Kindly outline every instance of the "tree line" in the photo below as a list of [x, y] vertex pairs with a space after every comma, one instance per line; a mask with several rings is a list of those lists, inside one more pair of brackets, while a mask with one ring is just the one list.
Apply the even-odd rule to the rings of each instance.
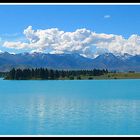
[[81, 79], [81, 76], [98, 76], [108, 73], [108, 70], [103, 69], [103, 70], [96, 69], [90, 70], [56, 70], [44, 68], [28, 69], [22, 69], [18, 68], [18, 69], [13, 68], [7, 75], [5, 78], [6, 79], [17, 80], [21, 80], [36, 79], [49, 80], [66, 79], [71, 79], [71, 80], [76, 78], [77, 79]]
[[6, 76], [7, 76], [7, 72], [0, 72], [0, 78], [2, 78]]

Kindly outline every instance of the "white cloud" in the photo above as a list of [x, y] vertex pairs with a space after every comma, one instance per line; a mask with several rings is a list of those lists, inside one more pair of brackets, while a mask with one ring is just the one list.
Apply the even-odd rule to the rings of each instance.
[[4, 47], [11, 48], [19, 49], [28, 48], [29, 46], [29, 44], [28, 43], [24, 43], [17, 41], [19, 42], [11, 42], [5, 41], [3, 45]]
[[110, 52], [116, 54], [122, 54], [127, 53], [133, 55], [140, 54], [140, 36], [136, 35], [132, 35], [127, 39], [123, 38], [123, 36], [119, 35], [110, 34], [98, 33], [93, 32], [84, 28], [82, 29], [77, 29], [76, 31], [72, 32], [66, 32], [62, 31], [57, 28], [53, 28], [44, 30], [38, 29], [40, 30], [33, 30], [31, 25], [28, 28], [24, 30], [23, 34], [24, 34], [27, 40], [26, 42], [19, 41], [17, 42], [10, 42], [8, 41], [4, 42], [3, 46], [8, 48], [21, 49], [29, 49], [33, 52], [39, 52], [60, 53], [78, 53], [84, 56], [88, 57], [93, 58], [105, 52]]
[[104, 18], [111, 18], [111, 15], [104, 15]]

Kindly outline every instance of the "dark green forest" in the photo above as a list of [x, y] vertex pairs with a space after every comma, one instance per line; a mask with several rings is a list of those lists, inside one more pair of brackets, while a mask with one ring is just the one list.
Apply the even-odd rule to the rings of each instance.
[[28, 69], [19, 69], [21, 68], [17, 69], [13, 68], [5, 77], [5, 79], [14, 80], [28, 80], [32, 79], [47, 80], [55, 80], [68, 79], [72, 80], [77, 79], [84, 79], [84, 77], [87, 77], [88, 79], [92, 79], [92, 76], [98, 76], [103, 75], [108, 73], [108, 70], [103, 70], [105, 69], [101, 70], [97, 69], [89, 70], [56, 70], [44, 68]]

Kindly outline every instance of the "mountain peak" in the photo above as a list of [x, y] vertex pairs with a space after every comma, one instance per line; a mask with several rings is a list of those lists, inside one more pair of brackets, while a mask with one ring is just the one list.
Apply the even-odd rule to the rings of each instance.
[[126, 60], [134, 56], [127, 53], [125, 53], [121, 55], [117, 55], [118, 58], [122, 60]]
[[114, 54], [110, 53], [106, 53], [102, 54], [96, 57], [95, 59], [112, 59], [116, 58]]
[[[2, 52], [4, 53], [0, 54], [0, 71], [10, 70], [14, 66], [15, 68], [19, 67], [30, 68], [44, 67], [55, 69], [95, 69], [93, 68], [101, 69], [116, 70], [123, 71], [121, 70], [127, 71], [129, 70], [140, 71], [140, 56], [133, 56], [126, 53], [124, 55], [118, 56], [115, 55], [111, 53], [105, 53], [100, 55], [93, 59], [85, 57], [77, 53], [70, 53], [64, 54], [66, 53], [60, 54], [53, 54], [36, 52], [32, 53], [26, 53], [28, 52], [16, 54], [13, 55], [7, 52]], [[130, 59], [125, 59], [128, 58]]]

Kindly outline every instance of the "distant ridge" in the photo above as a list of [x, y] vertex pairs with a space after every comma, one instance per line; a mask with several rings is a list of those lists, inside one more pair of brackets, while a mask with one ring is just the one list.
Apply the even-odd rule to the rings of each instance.
[[128, 54], [124, 54], [123, 56], [117, 56], [111, 53], [108, 53], [102, 54], [93, 59], [85, 57], [82, 56], [76, 53], [70, 54], [54, 54], [36, 53], [38, 52], [30, 53], [26, 53], [13, 54], [6, 52], [1, 52], [0, 55], [0, 71], [4, 72], [7, 71], [11, 70], [11, 68], [39, 68], [41, 67], [46, 68], [44, 67], [55, 69], [67, 69], [72, 70], [72, 69], [76, 70], [81, 69], [86, 69], [88, 70], [96, 68], [100, 69], [104, 69], [120, 71], [120, 72], [135, 71], [139, 72], [140, 70], [140, 55], [138, 55], [132, 56]]

